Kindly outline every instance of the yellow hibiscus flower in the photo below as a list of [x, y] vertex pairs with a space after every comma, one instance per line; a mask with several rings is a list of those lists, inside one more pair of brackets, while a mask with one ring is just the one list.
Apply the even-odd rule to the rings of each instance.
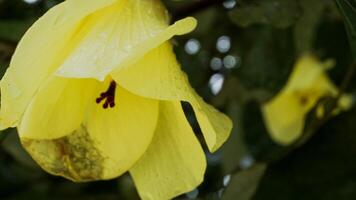
[[181, 70], [168, 40], [175, 35], [186, 34], [196, 27], [196, 19], [188, 17], [169, 26], [166, 8], [157, 0], [66, 0], [49, 11], [32, 26], [21, 40], [11, 61], [10, 66], [0, 83], [1, 93], [0, 127], [4, 129], [11, 127], [17, 127], [23, 145], [42, 168], [53, 174], [62, 176], [75, 181], [88, 181], [102, 179], [110, 179], [130, 171], [142, 199], [168, 199], [191, 190], [202, 182], [206, 164], [204, 152], [185, 117], [180, 102], [185, 101], [192, 105], [210, 151], [215, 151], [222, 145], [229, 135], [232, 125], [229, 118], [204, 102], [189, 85], [187, 77]]
[[[317, 58], [311, 55], [304, 55], [298, 60], [290, 77], [285, 87], [272, 99], [262, 106], [262, 110], [266, 126], [273, 140], [282, 145], [288, 145], [296, 141], [302, 136], [306, 118], [308, 113], [315, 107], [320, 99], [324, 97], [336, 97], [340, 91], [331, 81], [325, 71], [333, 66], [333, 62], [330, 60], [323, 62], [319, 61]], [[349, 109], [352, 105], [352, 96], [343, 94], [339, 100], [337, 109], [335, 110], [334, 114], [336, 114], [340, 111]], [[319, 106], [316, 113], [318, 118], [323, 118], [324, 107]]]

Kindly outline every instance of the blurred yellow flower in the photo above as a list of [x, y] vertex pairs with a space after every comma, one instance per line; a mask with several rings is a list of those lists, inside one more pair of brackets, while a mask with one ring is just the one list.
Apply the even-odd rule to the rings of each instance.
[[[321, 62], [311, 55], [305, 55], [299, 59], [285, 87], [270, 101], [263, 105], [262, 110], [266, 124], [266, 126], [273, 140], [282, 145], [287, 145], [294, 142], [301, 137], [305, 123], [305, 119], [309, 111], [314, 108], [320, 99], [324, 97], [336, 97], [338, 94], [338, 89], [330, 80], [325, 72], [329, 68], [334, 64], [331, 61]], [[350, 108], [352, 101], [351, 96], [343, 94], [338, 103], [338, 109], [344, 110]], [[317, 108], [317, 117], [322, 118], [324, 109], [321, 106]]]
[[203, 101], [190, 86], [186, 75], [182, 72], [173, 52], [169, 39], [175, 35], [186, 34], [196, 27], [196, 19], [189, 17], [168, 26], [167, 12], [159, 0], [66, 0], [49, 11], [32, 26], [21, 40], [5, 75], [1, 81], [1, 97], [0, 128], [17, 127], [23, 145], [35, 160], [47, 171], [53, 174], [63, 176], [74, 181], [88, 181], [102, 179], [111, 179], [129, 171], [143, 199], [168, 199], [191, 190], [202, 182], [206, 166], [205, 155], [183, 112], [180, 101], [187, 101], [192, 105], [210, 151], [215, 151], [223, 144], [229, 135], [232, 127], [230, 119]]

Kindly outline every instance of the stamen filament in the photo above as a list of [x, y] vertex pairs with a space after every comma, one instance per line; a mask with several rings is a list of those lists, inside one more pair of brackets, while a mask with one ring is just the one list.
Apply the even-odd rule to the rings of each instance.
[[110, 107], [111, 108], [113, 108], [115, 105], [115, 98], [116, 86], [116, 82], [111, 80], [110, 85], [106, 92], [101, 93], [100, 95], [101, 96], [96, 99], [96, 103], [99, 104], [105, 99], [105, 101], [103, 105], [103, 108], [106, 109]]

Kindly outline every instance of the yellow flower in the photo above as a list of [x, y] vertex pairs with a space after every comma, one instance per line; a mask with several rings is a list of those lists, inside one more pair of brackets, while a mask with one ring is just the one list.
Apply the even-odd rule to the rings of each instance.
[[[329, 96], [330, 97], [336, 97], [339, 91], [335, 85], [330, 80], [325, 72], [333, 63], [329, 61], [323, 63], [319, 61], [314, 57], [310, 55], [305, 55], [299, 59], [286, 85], [277, 96], [270, 101], [263, 105], [262, 110], [265, 122], [268, 130], [272, 137], [278, 144], [287, 145], [294, 142], [301, 137], [305, 123], [305, 119], [307, 115], [316, 105], [321, 98]], [[338, 109], [344, 110], [350, 108], [352, 101], [351, 96], [343, 94], [339, 101]], [[322, 118], [324, 114], [324, 108], [320, 106], [317, 109], [317, 118]]]
[[232, 125], [230, 119], [204, 102], [189, 85], [187, 77], [181, 70], [168, 40], [175, 35], [186, 34], [196, 27], [196, 19], [188, 17], [169, 26], [166, 10], [158, 0], [67, 0], [49, 11], [32, 26], [20, 42], [9, 67], [0, 84], [1, 94], [0, 127], [4, 129], [10, 127], [17, 127], [23, 145], [31, 155], [46, 171], [76, 181], [86, 181], [114, 178], [128, 171], [132, 176], [140, 194], [143, 199], [168, 199], [193, 189], [202, 182], [206, 164], [204, 152], [185, 117], [180, 102], [187, 101], [192, 105], [210, 151], [215, 151], [222, 145], [229, 135]]

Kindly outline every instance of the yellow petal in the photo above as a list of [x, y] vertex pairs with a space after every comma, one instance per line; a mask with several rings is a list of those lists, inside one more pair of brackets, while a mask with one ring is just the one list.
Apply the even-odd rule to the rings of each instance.
[[[23, 145], [37, 163], [45, 170], [53, 174], [63, 176], [74, 181], [80, 182], [115, 178], [128, 170], [135, 163], [139, 160], [148, 147], [152, 140], [158, 117], [158, 101], [143, 98], [134, 95], [123, 89], [118, 87], [116, 93], [115, 108], [103, 109], [102, 105], [95, 104], [95, 98], [89, 100], [89, 109], [85, 120], [77, 129], [64, 137], [51, 140], [37, 140], [26, 138], [21, 138]], [[109, 87], [106, 81], [105, 84], [101, 84], [97, 92], [98, 96]]]
[[304, 121], [305, 115], [309, 109], [308, 110], [304, 109], [306, 108], [300, 101], [300, 97], [293, 95], [281, 94], [270, 102], [264, 105], [262, 111], [263, 109], [264, 118], [268, 131], [271, 135], [272, 139], [277, 142], [284, 145], [288, 145], [296, 140], [301, 136], [304, 126]]
[[16, 126], [30, 101], [41, 84], [57, 69], [64, 58], [70, 51], [71, 44], [76, 42], [71, 40], [76, 31], [80, 26], [83, 19], [94, 11], [109, 5], [117, 0], [111, 0], [89, 1], [83, 0], [68, 0], [56, 6], [49, 11], [34, 24], [27, 32], [20, 42], [11, 61], [10, 65], [0, 84], [1, 94], [0, 126], [2, 129]]
[[83, 28], [87, 33], [83, 38], [69, 58], [65, 61], [57, 72], [58, 76], [86, 78], [91, 77], [100, 80], [104, 80], [107, 74], [116, 68], [121, 68], [129, 65], [135, 62], [143, 56], [149, 51], [174, 36], [184, 34], [193, 30], [196, 25], [196, 20], [190, 17], [177, 22], [169, 27], [167, 13], [160, 1], [154, 0], [120, 0], [115, 4], [94, 14], [88, 18], [87, 22]]
[[94, 102], [95, 100], [94, 94], [96, 85], [99, 83], [95, 80], [83, 79], [70, 79], [58, 77], [53, 77], [40, 88], [26, 110], [24, 115], [18, 128], [20, 136], [21, 137], [32, 139], [56, 139], [62, 137], [71, 133], [78, 128], [83, 121], [85, 111], [89, 102]]
[[[96, 147], [106, 159], [105, 164], [104, 162], [105, 170], [103, 176], [105, 179], [115, 177], [127, 171], [141, 156], [147, 148], [151, 141], [157, 123], [158, 115], [158, 101], [144, 98], [134, 95], [124, 89], [117, 86], [115, 102], [116, 106], [112, 108], [104, 109], [93, 101], [93, 104], [86, 120], [85, 125], [91, 138], [94, 142]], [[104, 84], [104, 87], [99, 90], [98, 95], [102, 92], [106, 90], [108, 86]]]
[[143, 156], [134, 166], [130, 171], [142, 200], [164, 200], [169, 199], [192, 190], [198, 186], [203, 180], [206, 164], [204, 153], [200, 145], [184, 115], [183, 111], [179, 102], [166, 102], [162, 101], [160, 104], [160, 113], [157, 128], [151, 144], [146, 152]]
[[[270, 101], [263, 105], [262, 109], [267, 128], [273, 139], [277, 142], [283, 145], [287, 145], [297, 140], [302, 135], [306, 116], [311, 109], [315, 106], [319, 99], [325, 96], [333, 96], [337, 95], [338, 90], [329, 79], [325, 73], [328, 63], [322, 63], [315, 58], [307, 54], [298, 61], [286, 85], [277, 96]], [[321, 110], [319, 109], [318, 113], [321, 114]]]
[[153, 50], [146, 55], [138, 62], [130, 67], [114, 71], [111, 75], [121, 86], [136, 94], [146, 97], [164, 100], [180, 100], [190, 102], [193, 107], [202, 130], [208, 146], [211, 151], [215, 151], [225, 142], [229, 135], [232, 127], [232, 123], [228, 117], [221, 113], [211, 106], [205, 103], [196, 93], [189, 84], [186, 74], [182, 72], [173, 52], [171, 44], [167, 42]]

